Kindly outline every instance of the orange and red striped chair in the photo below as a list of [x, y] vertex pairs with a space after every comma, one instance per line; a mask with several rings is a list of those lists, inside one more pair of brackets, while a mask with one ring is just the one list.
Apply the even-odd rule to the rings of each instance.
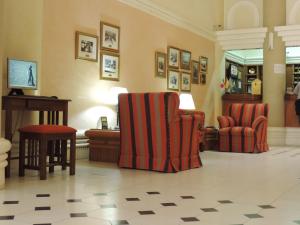
[[219, 131], [219, 147], [220, 151], [229, 152], [234, 152], [257, 153], [264, 152], [269, 150], [269, 147], [267, 143], [267, 127], [269, 108], [268, 104], [246, 104], [234, 103], [229, 106], [225, 116], [219, 116], [218, 119], [220, 128]]
[[179, 97], [177, 93], [165, 92], [160, 93], [131, 93], [119, 95], [119, 106], [121, 145], [120, 154], [118, 163], [120, 167], [129, 168], [151, 170], [165, 172], [175, 172], [195, 168], [202, 166], [199, 154], [199, 143], [201, 136], [201, 129], [204, 125], [204, 113], [179, 110]]

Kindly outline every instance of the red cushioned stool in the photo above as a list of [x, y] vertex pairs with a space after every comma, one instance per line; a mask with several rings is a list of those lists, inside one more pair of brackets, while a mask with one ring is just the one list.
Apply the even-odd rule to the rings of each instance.
[[[45, 180], [47, 176], [46, 173], [46, 167], [49, 166], [49, 173], [54, 172], [54, 166], [61, 165], [64, 171], [68, 165], [70, 168], [70, 175], [75, 175], [75, 161], [76, 149], [75, 145], [76, 137], [76, 129], [67, 126], [57, 125], [31, 125], [19, 129], [20, 134], [19, 157], [19, 176], [24, 176], [25, 172], [25, 168], [30, 169], [39, 170], [40, 174], [40, 179]], [[67, 163], [67, 141], [70, 140], [70, 159]], [[47, 156], [49, 156], [49, 162], [47, 166]]]

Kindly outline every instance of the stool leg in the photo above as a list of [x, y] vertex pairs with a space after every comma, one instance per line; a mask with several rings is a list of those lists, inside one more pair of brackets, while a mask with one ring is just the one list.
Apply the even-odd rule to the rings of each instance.
[[77, 135], [73, 134], [71, 139], [70, 142], [70, 175], [75, 175], [75, 164], [76, 150], [75, 139], [76, 141], [76, 136]]
[[47, 139], [43, 137], [38, 141], [40, 141], [39, 156], [39, 168], [40, 176], [40, 180], [46, 180], [47, 177], [46, 172], [46, 168], [47, 152]]
[[25, 139], [22, 133], [20, 133], [20, 137], [19, 150], [19, 176], [22, 177], [25, 175], [24, 163], [25, 159]]
[[62, 140], [61, 143], [61, 160], [62, 170], [65, 170], [66, 169], [67, 157], [67, 140]]
[[49, 173], [53, 173], [54, 171], [54, 143], [53, 141], [49, 141], [48, 146], [49, 162], [50, 166], [49, 164]]

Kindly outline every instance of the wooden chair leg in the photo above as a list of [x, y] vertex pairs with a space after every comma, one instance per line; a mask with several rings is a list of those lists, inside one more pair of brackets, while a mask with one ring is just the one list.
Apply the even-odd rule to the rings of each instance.
[[75, 145], [76, 140], [76, 136], [77, 135], [73, 134], [71, 139], [70, 142], [70, 175], [75, 175], [75, 169], [76, 147], [76, 143]]
[[40, 176], [40, 180], [46, 180], [47, 177], [46, 172], [46, 168], [47, 152], [47, 139], [43, 137], [38, 141], [40, 141], [39, 156], [39, 166]]
[[54, 171], [54, 153], [55, 155], [54, 150], [54, 141], [49, 141], [47, 145], [48, 145], [49, 162], [49, 173], [53, 173]]
[[65, 170], [66, 169], [67, 159], [67, 140], [62, 140], [61, 143], [61, 160], [62, 170]]
[[25, 175], [25, 170], [24, 166], [25, 160], [25, 139], [22, 133], [20, 133], [20, 137], [19, 150], [19, 176], [22, 177]]

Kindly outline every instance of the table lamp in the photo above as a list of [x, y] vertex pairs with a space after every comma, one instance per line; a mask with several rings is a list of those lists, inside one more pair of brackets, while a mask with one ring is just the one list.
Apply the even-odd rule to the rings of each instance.
[[119, 94], [125, 93], [129, 93], [128, 92], [127, 88], [121, 87], [112, 87], [110, 90], [111, 105], [112, 104], [116, 106], [117, 117], [117, 121], [115, 129], [119, 129], [119, 117], [118, 102], [118, 98]]
[[195, 106], [193, 98], [191, 94], [189, 93], [181, 93], [180, 96], [180, 100], [179, 109], [191, 110], [195, 110]]

